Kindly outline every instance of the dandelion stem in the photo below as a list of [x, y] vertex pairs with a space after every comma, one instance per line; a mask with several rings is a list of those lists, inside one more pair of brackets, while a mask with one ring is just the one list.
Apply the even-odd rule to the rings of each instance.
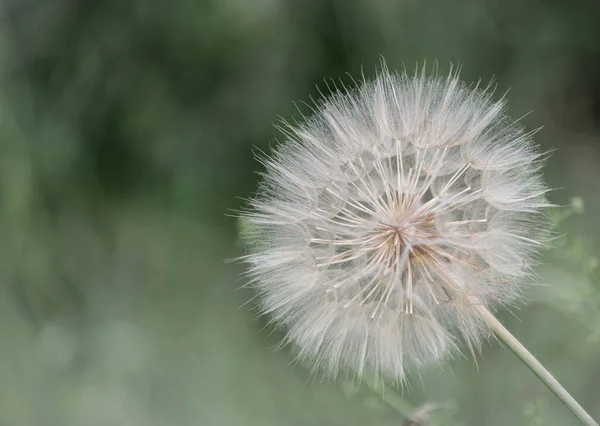
[[475, 304], [482, 317], [491, 328], [499, 340], [505, 345], [526, 365], [530, 368], [533, 372], [567, 407], [583, 424], [590, 426], [598, 426], [598, 424], [581, 406], [541, 363], [512, 335], [484, 305], [480, 304]]

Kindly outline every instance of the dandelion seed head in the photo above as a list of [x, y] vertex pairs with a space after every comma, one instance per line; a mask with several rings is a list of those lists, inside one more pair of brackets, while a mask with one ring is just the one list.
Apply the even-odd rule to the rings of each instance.
[[489, 332], [472, 304], [480, 303], [491, 309], [518, 301], [524, 279], [532, 275], [531, 265], [547, 234], [543, 211], [548, 204], [540, 171], [544, 161], [533, 145], [532, 135], [505, 115], [505, 99], [494, 101], [491, 87], [469, 86], [459, 81], [456, 70], [445, 77], [418, 72], [413, 75], [390, 73], [385, 65], [377, 77], [353, 90], [334, 93], [316, 106], [314, 114], [301, 123], [281, 125], [287, 139], [269, 156], [259, 158], [266, 168], [257, 194], [243, 215], [251, 227], [249, 254], [243, 258], [249, 265], [250, 282], [258, 291], [260, 312], [270, 315], [273, 322], [286, 328], [286, 341], [296, 346], [298, 353], [330, 376], [344, 372], [361, 376], [364, 369], [402, 383], [410, 369], [441, 361], [463, 342], [476, 349]]

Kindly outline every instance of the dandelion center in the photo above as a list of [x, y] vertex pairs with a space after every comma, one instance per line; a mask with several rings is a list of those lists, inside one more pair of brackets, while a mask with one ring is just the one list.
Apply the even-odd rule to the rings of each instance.
[[365, 241], [365, 249], [374, 251], [372, 258], [381, 258], [381, 263], [385, 265], [390, 272], [397, 272], [406, 269], [406, 262], [411, 261], [421, 252], [426, 251], [427, 241], [435, 239], [437, 234], [433, 216], [432, 214], [418, 216], [402, 215], [404, 218], [397, 224], [380, 223], [375, 228], [373, 232], [373, 239], [367, 238]]
[[[412, 315], [416, 313], [415, 301], [422, 302], [424, 292], [439, 303], [439, 294], [435, 294], [436, 278], [448, 281], [451, 277], [441, 277], [435, 269], [456, 257], [451, 251], [443, 249], [439, 242], [443, 238], [436, 226], [438, 215], [453, 210], [454, 202], [449, 209], [442, 195], [447, 188], [443, 188], [439, 197], [433, 197], [430, 186], [433, 179], [421, 179], [428, 176], [423, 172], [424, 150], [419, 150], [415, 158], [419, 161], [415, 173], [411, 167], [403, 174], [404, 170], [399, 141], [396, 141], [398, 156], [386, 160], [374, 159], [374, 176], [366, 177], [360, 175], [360, 170], [354, 170], [361, 180], [355, 183], [355, 195], [349, 196], [334, 219], [327, 220], [322, 223], [323, 229], [335, 224], [337, 230], [332, 230], [333, 237], [330, 241], [312, 239], [313, 241], [331, 245], [336, 248], [333, 254], [320, 259], [319, 267], [341, 271], [351, 271], [353, 276], [343, 279], [326, 281], [327, 293], [335, 293], [332, 303], [342, 303], [345, 308], [355, 305], [365, 306], [371, 318], [382, 318], [388, 309]], [[453, 176], [444, 178], [445, 182], [457, 180], [466, 168], [460, 168]], [[381, 184], [378, 191], [373, 191], [370, 187], [374, 178]], [[459, 202], [473, 192], [468, 188], [460, 193]], [[450, 294], [446, 291], [442, 291], [446, 299]], [[361, 161], [363, 173], [367, 168]], [[361, 234], [363, 227], [367, 231]], [[357, 210], [363, 214], [355, 214]]]

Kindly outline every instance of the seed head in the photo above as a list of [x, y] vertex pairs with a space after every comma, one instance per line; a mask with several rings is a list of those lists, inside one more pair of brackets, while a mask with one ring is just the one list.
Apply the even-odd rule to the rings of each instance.
[[540, 171], [543, 159], [533, 146], [531, 136], [504, 114], [505, 100], [493, 101], [490, 87], [468, 86], [460, 82], [456, 71], [445, 77], [391, 73], [384, 67], [377, 77], [353, 90], [334, 93], [316, 106], [314, 115], [297, 124], [280, 126], [288, 139], [269, 156], [260, 158], [266, 169], [257, 195], [245, 215], [250, 227], [249, 255], [244, 257], [260, 300], [258, 308], [286, 329], [286, 341], [294, 344], [300, 356], [311, 360], [327, 374], [343, 372], [360, 375], [364, 369], [402, 383], [408, 368], [437, 362], [464, 342], [473, 350], [489, 332], [473, 305], [479, 303], [491, 309], [518, 300], [522, 279], [531, 275], [531, 262], [547, 233], [542, 209], [548, 205]]

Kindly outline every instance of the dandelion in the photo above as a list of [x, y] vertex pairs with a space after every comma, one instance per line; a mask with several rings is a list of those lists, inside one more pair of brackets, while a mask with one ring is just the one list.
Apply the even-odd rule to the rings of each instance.
[[249, 254], [244, 259], [259, 297], [259, 309], [287, 331], [285, 341], [294, 344], [299, 355], [330, 376], [342, 373], [361, 375], [366, 370], [402, 384], [409, 370], [440, 362], [465, 343], [473, 352], [495, 328], [488, 315], [495, 308], [520, 301], [522, 283], [532, 275], [532, 266], [549, 232], [543, 209], [549, 205], [540, 171], [545, 159], [534, 146], [531, 134], [505, 115], [505, 99], [493, 100], [491, 87], [469, 86], [459, 81], [457, 70], [444, 77], [426, 75], [425, 67], [413, 75], [390, 73], [384, 65], [378, 76], [354, 89], [335, 93], [316, 105], [313, 116], [293, 125], [286, 122], [280, 127], [288, 139], [270, 156], [259, 157], [266, 168], [257, 194], [244, 216], [250, 228]]

